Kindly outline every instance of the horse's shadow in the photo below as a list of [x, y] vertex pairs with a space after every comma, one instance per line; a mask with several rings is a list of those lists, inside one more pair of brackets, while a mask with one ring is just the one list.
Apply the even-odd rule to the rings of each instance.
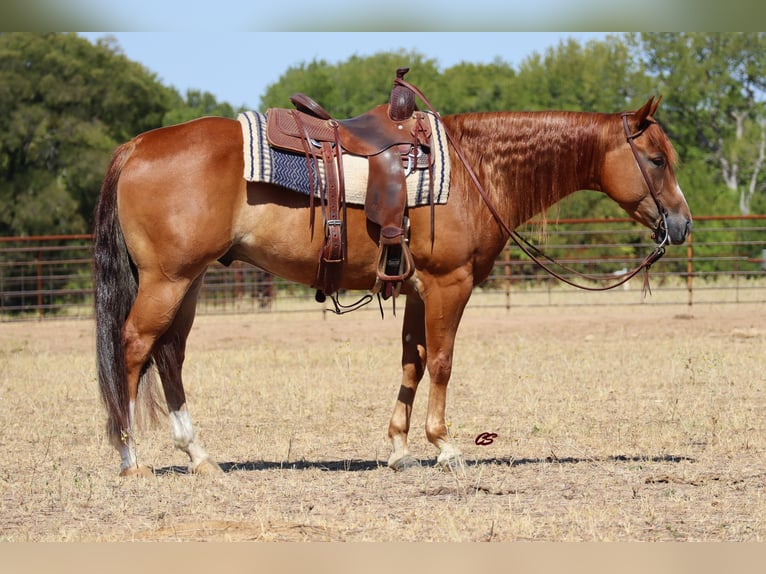
[[[388, 467], [386, 460], [352, 460], [318, 461], [303, 460], [275, 462], [275, 461], [224, 462], [219, 464], [224, 473], [278, 470], [303, 470], [316, 469], [329, 472], [366, 472]], [[616, 462], [635, 463], [668, 463], [695, 462], [694, 458], [682, 455], [634, 456], [620, 455], [603, 457], [555, 457], [533, 458], [483, 458], [465, 459], [466, 466], [495, 465], [513, 467], [529, 465], [557, 464], [564, 465], [583, 463], [612, 463]], [[176, 465], [154, 469], [154, 475], [179, 475], [190, 474], [189, 468], [185, 466]], [[436, 460], [420, 460], [421, 467], [437, 467]]]

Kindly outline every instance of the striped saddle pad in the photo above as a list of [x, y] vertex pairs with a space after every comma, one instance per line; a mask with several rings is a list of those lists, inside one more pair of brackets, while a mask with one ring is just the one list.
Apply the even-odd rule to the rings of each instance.
[[[266, 136], [267, 115], [251, 111], [238, 114], [243, 136], [244, 170], [243, 176], [248, 181], [275, 184], [294, 191], [308, 195], [312, 189], [305, 155], [293, 153], [271, 147]], [[450, 164], [446, 138], [440, 122], [432, 113], [426, 113], [432, 127], [432, 145], [434, 184], [434, 202], [438, 204], [447, 203], [450, 178]], [[344, 154], [343, 161], [346, 203], [356, 205], [364, 205], [368, 178], [368, 163], [366, 157]], [[430, 172], [428, 168], [413, 169], [406, 178], [409, 206], [427, 205], [429, 201]], [[324, 169], [320, 158], [318, 170], [324, 182]]]

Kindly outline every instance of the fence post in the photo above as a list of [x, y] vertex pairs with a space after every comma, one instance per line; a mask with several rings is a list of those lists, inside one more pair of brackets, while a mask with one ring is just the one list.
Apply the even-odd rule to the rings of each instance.
[[37, 310], [38, 320], [42, 320], [42, 304], [43, 306], [42, 291], [43, 286], [42, 279], [42, 250], [38, 250], [37, 255], [36, 264], [37, 284], [36, 282], [37, 290]]
[[687, 280], [688, 302], [688, 306], [692, 306], [693, 302], [693, 232], [690, 231], [688, 236], [687, 253]]
[[507, 244], [504, 253], [504, 268], [505, 290], [505, 298], [506, 302], [505, 306], [507, 311], [509, 311], [511, 306], [511, 276], [510, 253], [510, 248]]

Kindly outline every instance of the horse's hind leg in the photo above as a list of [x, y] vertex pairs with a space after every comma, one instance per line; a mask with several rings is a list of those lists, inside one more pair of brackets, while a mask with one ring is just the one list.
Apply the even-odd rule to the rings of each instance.
[[407, 297], [402, 329], [402, 381], [392, 416], [390, 421], [388, 433], [392, 444], [392, 452], [388, 461], [388, 466], [394, 470], [402, 470], [419, 465], [418, 461], [410, 454], [407, 442], [413, 404], [418, 385], [424, 375], [426, 358], [425, 323], [424, 307], [423, 302], [416, 294]]
[[[112, 441], [119, 450], [121, 458], [121, 475], [148, 474], [148, 469], [138, 463], [134, 437], [135, 415], [139, 384], [148, 365], [156, 342], [165, 332], [172, 323], [191, 282], [187, 280], [169, 281], [160, 274], [156, 276], [147, 273], [140, 276], [138, 294], [124, 325], [122, 336], [125, 359], [125, 366], [127, 393], [129, 407], [128, 428], [120, 431], [119, 436], [112, 436]], [[153, 407], [148, 403], [147, 408]], [[150, 396], [150, 392], [143, 395]]]
[[189, 455], [191, 471], [200, 474], [217, 474], [222, 470], [209, 456], [197, 438], [186, 403], [182, 377], [182, 367], [184, 362], [186, 342], [195, 317], [197, 296], [203, 279], [201, 274], [189, 289], [170, 327], [157, 342], [153, 355], [162, 383], [168, 407], [172, 434], [175, 447]]

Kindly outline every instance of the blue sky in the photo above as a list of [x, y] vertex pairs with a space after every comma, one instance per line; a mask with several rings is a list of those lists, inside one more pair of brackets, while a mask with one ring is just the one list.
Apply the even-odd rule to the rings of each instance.
[[183, 94], [188, 89], [197, 89], [215, 94], [217, 100], [256, 109], [267, 86], [276, 82], [289, 67], [320, 59], [335, 63], [346, 60], [352, 55], [367, 56], [383, 51], [413, 50], [435, 60], [442, 70], [461, 62], [488, 63], [498, 58], [514, 66], [535, 52], [542, 53], [570, 37], [583, 44], [590, 40], [606, 38], [607, 32], [280, 32], [79, 32], [93, 42], [106, 35], [113, 35], [127, 57], [142, 64], [167, 85], [173, 86]]

